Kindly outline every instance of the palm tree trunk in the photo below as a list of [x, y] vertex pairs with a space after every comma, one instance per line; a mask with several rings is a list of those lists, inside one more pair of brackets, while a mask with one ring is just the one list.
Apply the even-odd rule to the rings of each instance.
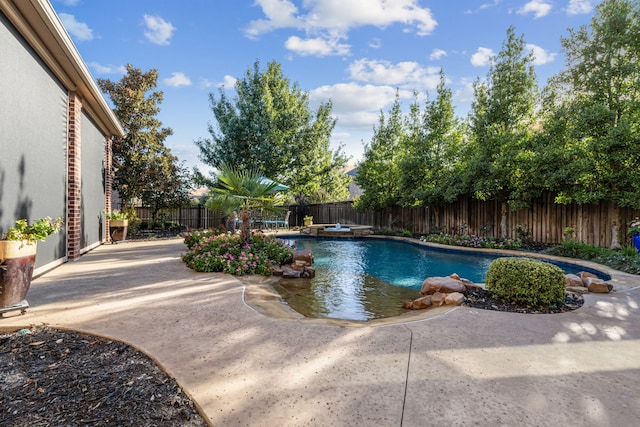
[[242, 244], [248, 244], [250, 240], [250, 219], [251, 221], [249, 209], [243, 207], [240, 212], [240, 218], [242, 222], [240, 229], [240, 240]]

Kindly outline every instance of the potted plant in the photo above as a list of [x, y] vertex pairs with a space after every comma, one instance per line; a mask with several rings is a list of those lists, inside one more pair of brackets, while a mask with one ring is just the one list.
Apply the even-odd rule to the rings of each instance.
[[632, 236], [633, 243], [637, 251], [640, 253], [640, 220], [639, 218], [635, 218], [630, 224], [628, 231], [627, 229], [628, 234]]
[[308, 216], [304, 216], [303, 219], [304, 226], [308, 226], [313, 225], [313, 216], [312, 216], [306, 215]]
[[43, 241], [49, 236], [57, 232], [62, 228], [63, 218], [54, 219], [47, 217], [38, 219], [29, 225], [26, 219], [17, 220], [14, 226], [8, 229], [0, 241], [0, 312], [18, 309], [24, 311], [28, 306], [25, 298], [31, 283], [35, 262], [38, 240]]
[[125, 212], [119, 210], [115, 210], [111, 212], [106, 214], [107, 219], [109, 219], [109, 225], [111, 240], [115, 242], [118, 241], [126, 240], [129, 222], [128, 214]]

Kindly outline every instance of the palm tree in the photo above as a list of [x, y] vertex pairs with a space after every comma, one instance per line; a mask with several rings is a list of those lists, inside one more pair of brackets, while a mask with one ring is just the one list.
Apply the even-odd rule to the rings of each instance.
[[281, 204], [282, 200], [281, 194], [282, 186], [276, 182], [266, 179], [254, 170], [238, 169], [228, 165], [222, 165], [218, 168], [220, 172], [217, 176], [217, 182], [209, 191], [210, 196], [207, 202], [207, 206], [212, 209], [222, 210], [226, 214], [239, 211], [242, 223], [240, 229], [240, 239], [243, 244], [249, 243], [250, 237], [250, 231], [251, 211], [257, 209], [268, 211], [277, 211], [276, 205]]

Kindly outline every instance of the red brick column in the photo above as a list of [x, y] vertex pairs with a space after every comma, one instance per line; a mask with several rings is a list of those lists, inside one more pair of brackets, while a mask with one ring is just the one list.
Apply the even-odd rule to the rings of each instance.
[[[105, 140], [105, 165], [104, 169], [105, 191], [105, 211], [108, 215], [111, 213], [112, 199], [112, 139], [108, 136]], [[108, 218], [105, 218], [105, 223], [106, 241], [111, 243], [111, 237], [110, 222]]]
[[68, 104], [68, 141], [67, 164], [67, 216], [66, 220], [67, 228], [67, 257], [69, 261], [75, 260], [79, 258], [81, 254], [81, 145], [81, 134], [82, 102], [76, 93], [70, 93]]

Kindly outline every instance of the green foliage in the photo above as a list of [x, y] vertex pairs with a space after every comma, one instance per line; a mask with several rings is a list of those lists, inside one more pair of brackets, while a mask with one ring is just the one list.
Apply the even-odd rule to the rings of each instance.
[[215, 230], [197, 231], [185, 234], [185, 243], [189, 250], [183, 257], [183, 261], [192, 269], [203, 272], [221, 272], [236, 275], [260, 274], [266, 276], [271, 275], [273, 266], [292, 262], [293, 249], [285, 243], [276, 239], [272, 236], [266, 236], [261, 233], [255, 233], [250, 236], [250, 240], [246, 243], [242, 243], [239, 236], [224, 233], [220, 228]]
[[315, 112], [310, 110], [308, 93], [302, 91], [296, 83], [292, 84], [282, 73], [280, 65], [274, 61], [269, 63], [265, 71], [261, 70], [259, 62], [255, 62], [253, 69], [248, 69], [243, 79], [237, 79], [235, 87], [237, 97], [230, 99], [222, 88], [218, 98], [210, 94], [210, 102], [216, 123], [209, 125], [210, 139], [201, 139], [194, 142], [200, 150], [200, 159], [215, 168], [225, 164], [259, 172], [289, 186], [291, 193], [297, 196], [304, 195], [306, 199], [312, 202], [319, 198], [328, 198], [333, 201], [345, 199], [348, 195], [349, 176], [341, 172], [348, 161], [341, 148], [332, 153], [329, 141], [335, 124], [331, 103], [321, 104]]
[[140, 198], [156, 211], [163, 207], [169, 207], [183, 202], [189, 189], [190, 181], [187, 171], [178, 164], [178, 160], [164, 144], [165, 139], [174, 133], [171, 128], [163, 128], [157, 116], [160, 110], [159, 105], [163, 99], [163, 93], [155, 90], [158, 74], [156, 68], [144, 73], [128, 63], [127, 73], [119, 82], [113, 82], [107, 79], [98, 79], [98, 85], [102, 91], [108, 94], [114, 106], [113, 111], [125, 130], [125, 137], [114, 140], [112, 145], [113, 161], [114, 185], [123, 201], [123, 206], [130, 207], [135, 198]]
[[506, 249], [516, 250], [521, 248], [522, 244], [522, 240], [502, 239], [498, 239], [486, 237], [481, 237], [473, 235], [462, 235], [440, 234], [431, 234], [426, 236], [422, 236], [420, 240], [427, 242], [449, 245], [477, 248]]
[[399, 185], [400, 181], [399, 158], [399, 153], [400, 142], [404, 134], [400, 101], [398, 92], [387, 119], [381, 111], [378, 125], [374, 132], [371, 143], [365, 146], [364, 159], [359, 163], [356, 181], [363, 191], [362, 196], [354, 202], [354, 208], [360, 211], [368, 209], [381, 209], [399, 204], [401, 196]]
[[640, 256], [634, 248], [630, 246], [624, 247], [622, 251], [615, 251], [607, 248], [599, 247], [594, 247], [580, 242], [570, 241], [566, 241], [561, 245], [545, 250], [545, 254], [588, 260], [600, 264], [606, 265], [617, 270], [633, 274], [640, 274]]
[[441, 69], [440, 74], [440, 82], [436, 90], [437, 96], [435, 100], [427, 102], [422, 114], [417, 103], [417, 94], [414, 94], [414, 102], [411, 106], [409, 114], [404, 123], [405, 130], [399, 146], [400, 156], [399, 162], [401, 203], [409, 206], [441, 204], [455, 200], [460, 194], [461, 190], [456, 172], [462, 152], [464, 136], [462, 131], [463, 127], [455, 117], [452, 101], [452, 91], [445, 86], [446, 79]]
[[469, 183], [469, 188], [480, 200], [497, 199], [503, 201], [509, 201], [512, 206], [521, 206], [529, 201], [524, 195], [529, 184], [528, 164], [532, 130], [536, 121], [535, 108], [538, 96], [532, 53], [525, 54], [526, 46], [523, 37], [516, 37], [514, 28], [510, 27], [507, 32], [507, 37], [497, 57], [493, 60], [485, 82], [477, 81], [474, 86], [475, 99], [472, 104], [471, 121], [470, 155], [467, 159], [466, 164], [464, 181]]
[[28, 220], [24, 219], [17, 220], [14, 226], [10, 227], [5, 234], [0, 240], [7, 240], [20, 241], [24, 240], [31, 241], [45, 241], [47, 237], [58, 232], [61, 228], [64, 222], [63, 218], [52, 219], [51, 217], [37, 218], [32, 224], [28, 224]]
[[208, 208], [219, 210], [226, 214], [239, 211], [242, 224], [240, 230], [241, 241], [246, 244], [249, 240], [251, 215], [252, 210], [260, 209], [267, 212], [278, 212], [277, 205], [281, 205], [283, 201], [278, 183], [264, 178], [257, 170], [240, 169], [224, 164], [219, 167], [220, 171], [215, 184], [209, 191], [210, 197], [207, 203]]
[[495, 296], [509, 302], [514, 302], [536, 307], [548, 307], [557, 302], [564, 300], [565, 290], [564, 272], [557, 266], [541, 261], [525, 258], [500, 258], [495, 260], [490, 264], [486, 277], [486, 290], [490, 292]]
[[129, 218], [129, 216], [127, 212], [119, 210], [114, 210], [109, 213], [105, 213], [106, 218], [110, 220], [125, 220]]
[[640, 7], [637, 1], [625, 0], [605, 0], [599, 4], [589, 27], [583, 26], [576, 30], [569, 30], [569, 37], [560, 39], [566, 58], [566, 69], [552, 79], [551, 84], [554, 92], [559, 94], [544, 128], [558, 130], [566, 149], [565, 154], [560, 157], [567, 165], [564, 175], [557, 176], [558, 202], [595, 203], [602, 200], [611, 200], [618, 206], [640, 207], [640, 153], [637, 142], [640, 137], [640, 101], [640, 87], [637, 83], [640, 79]]

